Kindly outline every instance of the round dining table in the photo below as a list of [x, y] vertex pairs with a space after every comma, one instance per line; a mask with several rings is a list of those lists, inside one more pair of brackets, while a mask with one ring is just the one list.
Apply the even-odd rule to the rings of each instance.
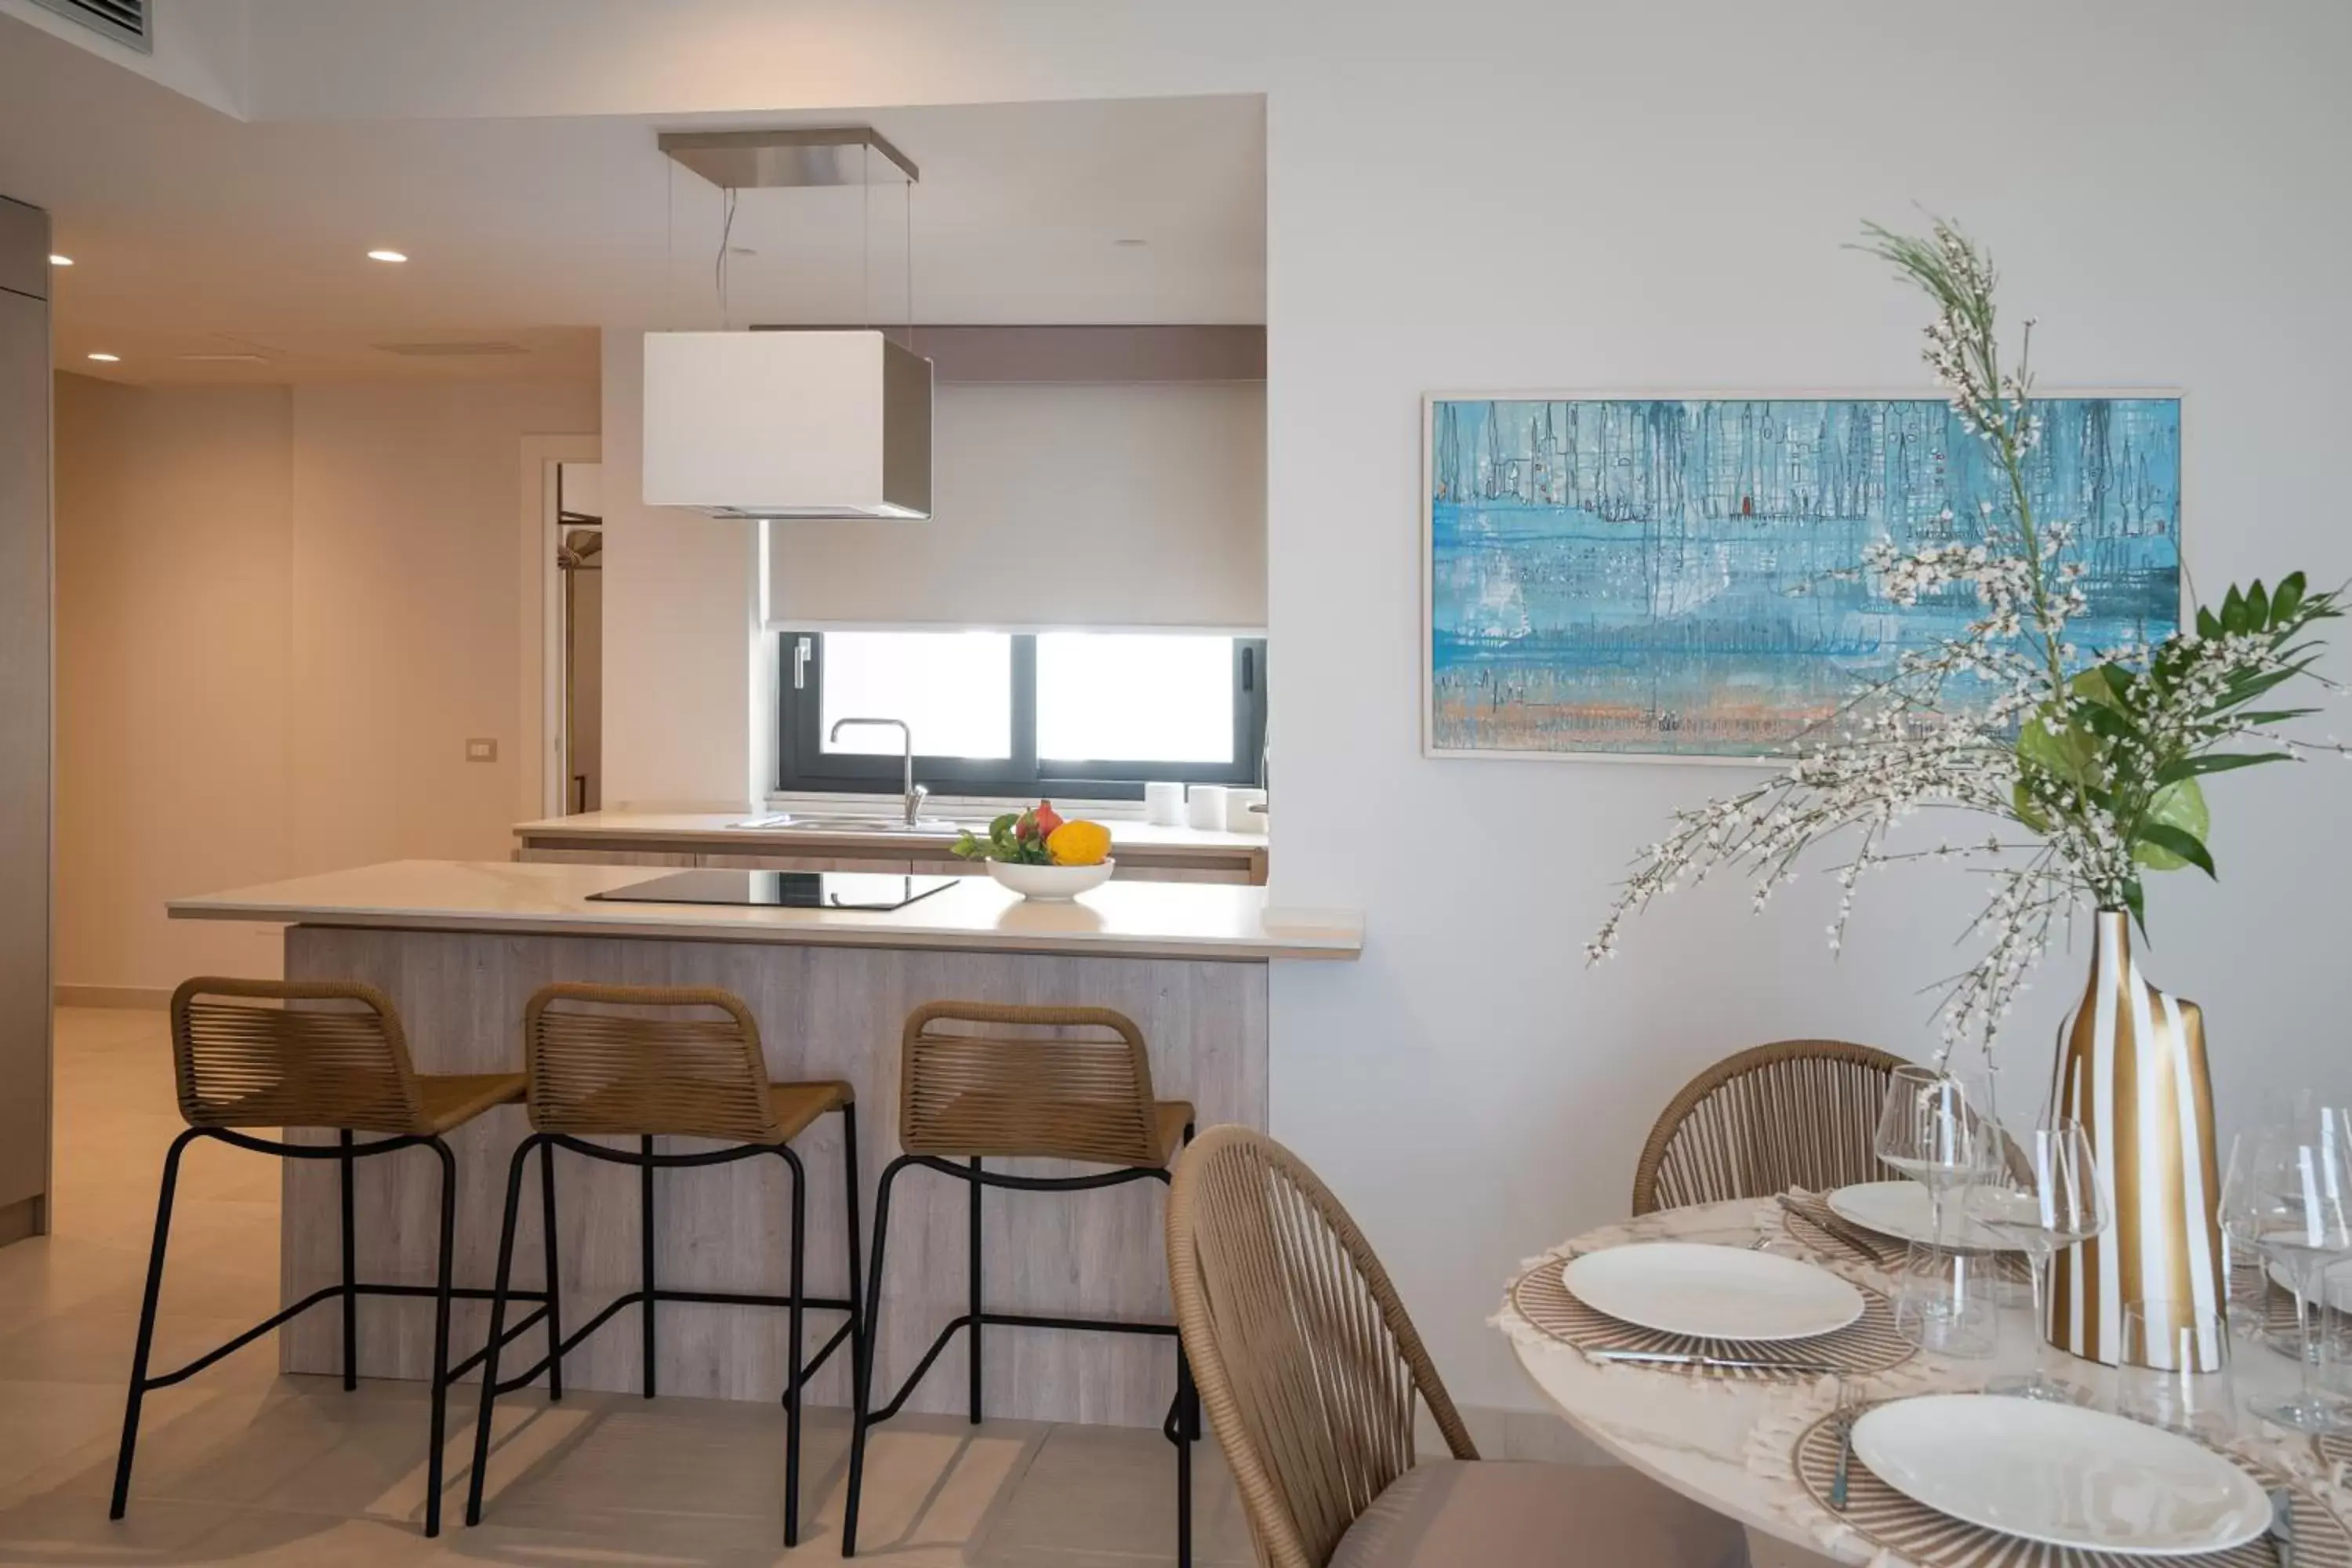
[[[1528, 1321], [1507, 1299], [1494, 1323], [1507, 1334], [1527, 1375], [1568, 1424], [1615, 1459], [1748, 1529], [1839, 1563], [1906, 1568], [1912, 1560], [1882, 1549], [1812, 1499], [1797, 1477], [1793, 1448], [1803, 1431], [1836, 1407], [1838, 1379], [1729, 1383], [1684, 1369], [1601, 1363]], [[1892, 1285], [1881, 1268], [1838, 1250], [1809, 1245], [1776, 1199], [1736, 1201], [1664, 1211], [1587, 1232], [1524, 1264], [1521, 1272], [1611, 1247], [1663, 1239], [1746, 1247], [1764, 1244], [1807, 1258], [1856, 1284], [1885, 1291]], [[1980, 1391], [1990, 1378], [2032, 1368], [2036, 1328], [2021, 1285], [2002, 1310], [1999, 1350], [1991, 1358], [1958, 1360], [1922, 1352], [1886, 1371], [1853, 1380], [1871, 1400]], [[2232, 1449], [2281, 1471], [2321, 1495], [2340, 1517], [2352, 1512], [2345, 1464], [2330, 1446], [2262, 1423], [2242, 1410]], [[2233, 1378], [2242, 1405], [2284, 1398], [2296, 1384], [2294, 1360], [2240, 1337], [2233, 1345]], [[2114, 1370], [2051, 1353], [2068, 1362], [2066, 1379], [2086, 1388], [2101, 1407], [2113, 1408]]]

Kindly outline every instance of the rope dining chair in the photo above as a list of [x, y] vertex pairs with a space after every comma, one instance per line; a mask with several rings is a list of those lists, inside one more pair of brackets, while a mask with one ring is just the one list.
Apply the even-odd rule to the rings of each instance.
[[[288, 982], [200, 977], [183, 983], [171, 998], [169, 1018], [179, 1109], [187, 1127], [170, 1145], [163, 1170], [110, 1513], [117, 1521], [125, 1514], [144, 1395], [184, 1380], [328, 1300], [341, 1302], [342, 1386], [357, 1387], [357, 1301], [362, 1296], [431, 1298], [436, 1301], [425, 1535], [438, 1534], [447, 1389], [488, 1355], [488, 1347], [453, 1366], [449, 1361], [451, 1300], [488, 1300], [491, 1290], [452, 1284], [457, 1170], [446, 1135], [488, 1110], [523, 1099], [522, 1073], [428, 1075], [415, 1071], [400, 1016], [385, 994], [364, 984], [327, 981]], [[340, 1166], [341, 1279], [308, 1294], [243, 1333], [170, 1373], [151, 1373], [152, 1342], [181, 1161], [189, 1146], [201, 1139], [288, 1160], [333, 1160]], [[356, 1269], [354, 1161], [412, 1148], [430, 1148], [440, 1164], [437, 1271], [433, 1285], [362, 1282]], [[247, 1129], [320, 1129], [339, 1133], [333, 1144], [292, 1143], [253, 1136]], [[550, 1312], [545, 1291], [518, 1291], [515, 1297], [541, 1303], [506, 1334], [519, 1336]], [[547, 1278], [554, 1278], [551, 1237]], [[360, 1132], [385, 1134], [362, 1143]]]
[[[1167, 1254], [1177, 1321], [1202, 1406], [1229, 1463], [1259, 1555], [1268, 1568], [1447, 1568], [1474, 1563], [1539, 1563], [1581, 1568], [1745, 1568], [1745, 1531], [1626, 1468], [1483, 1461], [1381, 1262], [1340, 1203], [1297, 1156], [1261, 1132], [1225, 1125], [1203, 1132], [1178, 1160], [1167, 1215]], [[1415, 1403], [1427, 1409], [1450, 1457], [1416, 1461]]]
[[[968, 1416], [975, 1426], [982, 1419], [982, 1338], [989, 1326], [1090, 1331], [1173, 1338], [1176, 1329], [1167, 1321], [1074, 1317], [990, 1310], [983, 1299], [982, 1193], [988, 1187], [1024, 1192], [1078, 1192], [1170, 1177], [1170, 1162], [1192, 1136], [1192, 1105], [1156, 1099], [1144, 1035], [1130, 1018], [1111, 1009], [942, 1001], [918, 1007], [906, 1021], [901, 1041], [898, 1142], [904, 1152], [885, 1168], [877, 1195], [864, 1348], [856, 1392], [843, 1531], [843, 1555], [854, 1555], [869, 1433], [897, 1414], [956, 1334], [968, 1333]], [[918, 1167], [968, 1183], [968, 1309], [941, 1330], [894, 1394], [877, 1407], [872, 1388], [892, 1189], [902, 1173]], [[1188, 1372], [1179, 1349], [1176, 1393], [1161, 1434], [1177, 1447], [1178, 1568], [1192, 1563], [1190, 1448], [1199, 1433]], [[986, 1169], [984, 1159], [1057, 1159], [1112, 1168], [1072, 1176], [1024, 1175]]]
[[1727, 1058], [1700, 1073], [1677, 1094], [1657, 1119], [1637, 1165], [1632, 1198], [1633, 1214], [1741, 1198], [1770, 1197], [1796, 1186], [1817, 1192], [1893, 1176], [1874, 1152], [1874, 1131], [1893, 1072], [1906, 1061], [1877, 1047], [1835, 1040], [1794, 1039], [1758, 1046]]
[[[466, 1522], [480, 1523], [495, 1399], [528, 1384], [544, 1369], [560, 1398], [562, 1359], [627, 1306], [639, 1308], [642, 1394], [651, 1399], [656, 1393], [656, 1305], [662, 1301], [777, 1308], [786, 1310], [784, 1545], [798, 1544], [803, 1387], [845, 1339], [856, 1365], [860, 1346], [858, 1166], [852, 1086], [834, 1079], [772, 1084], [767, 1076], [760, 1029], [746, 1004], [724, 989], [561, 983], [542, 987], [526, 1005], [523, 1026], [530, 1132], [511, 1156], [492, 1304], [490, 1350], [483, 1373]], [[501, 1380], [498, 1350], [509, 1290], [525, 1164], [535, 1151], [541, 1160], [547, 1235], [556, 1231], [552, 1161], [556, 1150], [639, 1170], [640, 1289], [616, 1297], [567, 1337], [551, 1314], [547, 1355], [518, 1374]], [[784, 1295], [661, 1287], [656, 1278], [655, 1172], [710, 1166], [771, 1155], [788, 1172], [791, 1230]], [[827, 1113], [841, 1117], [849, 1284], [845, 1299], [804, 1294], [806, 1172], [791, 1142]], [[803, 1312], [808, 1308], [843, 1311], [845, 1323], [804, 1363]], [[719, 1146], [696, 1152], [657, 1152], [656, 1137], [703, 1139]], [[613, 1135], [636, 1142], [635, 1150], [587, 1141]]]

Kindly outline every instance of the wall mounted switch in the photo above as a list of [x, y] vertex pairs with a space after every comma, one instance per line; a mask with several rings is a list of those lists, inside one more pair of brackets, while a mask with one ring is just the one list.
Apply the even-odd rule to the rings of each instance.
[[465, 756], [467, 763], [494, 763], [497, 759], [497, 742], [495, 739], [482, 738], [468, 738], [465, 743]]

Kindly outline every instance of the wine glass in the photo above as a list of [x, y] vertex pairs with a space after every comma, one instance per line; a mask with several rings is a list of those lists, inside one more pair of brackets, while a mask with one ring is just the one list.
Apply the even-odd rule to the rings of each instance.
[[2278, 1425], [2306, 1433], [2352, 1431], [2352, 1413], [2320, 1391], [2315, 1383], [2315, 1321], [2326, 1310], [2326, 1273], [2332, 1265], [2352, 1258], [2352, 1115], [2340, 1109], [2314, 1109], [2236, 1139], [2221, 1200], [2231, 1228], [2252, 1240], [2264, 1258], [2286, 1272], [2303, 1306], [2299, 1315], [2300, 1387], [2294, 1399], [2256, 1412]]
[[2029, 1264], [2036, 1331], [2034, 1363], [2030, 1374], [1994, 1380], [1989, 1391], [2066, 1403], [2082, 1403], [2086, 1393], [2054, 1377], [2045, 1328], [2048, 1311], [2047, 1283], [2050, 1260], [2057, 1250], [2097, 1237], [2110, 1222], [2112, 1207], [2086, 1132], [2078, 1121], [2061, 1119], [2011, 1141], [1992, 1129], [1983, 1142], [1979, 1170], [1963, 1200], [1967, 1215], [2025, 1254]]
[[1921, 1184], [1928, 1193], [1930, 1240], [1939, 1247], [1943, 1243], [1945, 1201], [1951, 1190], [1966, 1182], [1979, 1162], [1984, 1127], [1982, 1120], [1970, 1106], [1958, 1078], [1929, 1067], [1907, 1064], [1894, 1069], [1875, 1133], [1874, 1151], [1883, 1162]]

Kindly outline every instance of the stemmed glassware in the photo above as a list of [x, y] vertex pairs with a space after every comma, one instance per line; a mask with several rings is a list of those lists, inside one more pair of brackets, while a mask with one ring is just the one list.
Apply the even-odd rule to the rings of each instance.
[[1992, 1354], [1998, 1332], [1997, 1310], [1982, 1260], [1947, 1247], [1945, 1217], [1950, 1194], [1971, 1180], [1979, 1170], [1989, 1136], [1997, 1141], [1999, 1132], [1969, 1100], [1959, 1080], [1950, 1073], [1909, 1064], [1895, 1069], [1875, 1133], [1874, 1151], [1882, 1161], [1924, 1185], [1928, 1194], [1930, 1242], [1909, 1249], [1895, 1304], [1897, 1325], [1915, 1344], [1958, 1356]]
[[1967, 1215], [2025, 1254], [2030, 1268], [2036, 1330], [2034, 1364], [2030, 1374], [1994, 1380], [1989, 1391], [2069, 1403], [2081, 1403], [2089, 1394], [2053, 1376], [2047, 1332], [2049, 1264], [2055, 1251], [2097, 1237], [2111, 1221], [2111, 1205], [2086, 1133], [2078, 1121], [2059, 1120], [2012, 1141], [1991, 1127], [1981, 1141], [1979, 1166], [1963, 1201]]
[[2352, 1410], [2321, 1392], [2315, 1381], [2315, 1364], [2324, 1344], [2321, 1320], [2328, 1310], [2326, 1279], [2329, 1267], [2352, 1258], [2352, 1113], [2336, 1107], [2304, 1110], [2236, 1139], [2222, 1194], [2223, 1221], [2232, 1234], [2251, 1240], [2264, 1259], [2288, 1274], [2299, 1299], [2301, 1385], [2295, 1397], [2256, 1413], [2294, 1430], [2321, 1434], [2352, 1430]]

